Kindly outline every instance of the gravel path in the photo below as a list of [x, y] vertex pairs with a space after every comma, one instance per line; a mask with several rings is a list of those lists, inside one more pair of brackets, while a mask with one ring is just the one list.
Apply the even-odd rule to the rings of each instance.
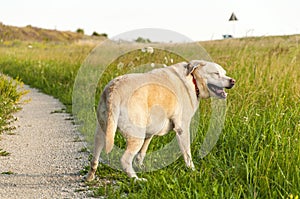
[[[63, 113], [56, 113], [64, 107], [60, 102], [52, 97], [41, 93], [34, 89], [25, 86], [25, 89], [32, 91], [23, 98], [32, 100], [23, 106], [23, 110], [16, 114], [18, 120], [15, 124], [17, 128], [14, 135], [5, 134], [1, 135], [0, 148], [10, 153], [10, 156], [0, 156], [0, 199], [27, 198], [86, 198], [90, 194], [82, 181], [83, 177], [78, 173], [87, 163], [88, 154], [84, 152], [79, 151], [85, 147], [85, 142], [77, 140], [81, 139], [80, 134], [76, 132], [75, 127], [69, 119], [70, 115]], [[12, 172], [12, 175], [3, 174], [3, 172]]]

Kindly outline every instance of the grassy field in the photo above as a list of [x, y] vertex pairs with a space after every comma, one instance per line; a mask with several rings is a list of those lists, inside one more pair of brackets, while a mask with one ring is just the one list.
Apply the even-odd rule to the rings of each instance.
[[[213, 59], [227, 70], [228, 75], [235, 78], [237, 82], [236, 87], [228, 92], [226, 121], [223, 131], [214, 149], [203, 159], [199, 158], [200, 148], [208, 126], [210, 115], [209, 100], [201, 102], [200, 109], [202, 114], [200, 123], [201, 127], [199, 134], [192, 145], [192, 150], [196, 171], [191, 171], [186, 168], [182, 158], [161, 170], [139, 174], [139, 176], [149, 179], [147, 183], [135, 183], [126, 177], [125, 173], [110, 168], [104, 164], [100, 165], [97, 174], [99, 178], [92, 185], [95, 196], [104, 196], [108, 198], [267, 198], [298, 198], [300, 194], [300, 92], [300, 52], [298, 41], [300, 36], [285, 36], [279, 37], [251, 38], [204, 42], [201, 43]], [[95, 45], [82, 43], [33, 43], [14, 41], [0, 43], [0, 71], [15, 78], [19, 78], [26, 83], [60, 99], [67, 106], [67, 110], [71, 112], [73, 84], [78, 70], [86, 57]], [[155, 150], [156, 145], [165, 139], [155, 139], [148, 150]], [[109, 79], [117, 75], [112, 70]], [[122, 138], [118, 138], [116, 142], [122, 142]], [[88, 166], [82, 170], [87, 172]], [[128, 64], [132, 58], [127, 58]]]

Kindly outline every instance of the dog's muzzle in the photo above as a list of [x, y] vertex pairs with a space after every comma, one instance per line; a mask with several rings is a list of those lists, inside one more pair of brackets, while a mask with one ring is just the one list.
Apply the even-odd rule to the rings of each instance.
[[224, 99], [227, 97], [227, 94], [224, 90], [224, 88], [219, 87], [213, 84], [208, 83], [207, 85], [210, 91], [212, 91], [216, 96], [221, 98]]
[[[211, 91], [218, 97], [222, 99], [226, 99], [227, 95], [227, 94], [224, 89], [224, 88], [220, 87], [217, 86], [213, 84], [208, 83], [207, 85], [210, 91]], [[229, 81], [229, 85], [228, 87], [224, 87], [227, 89], [231, 89], [235, 84], [235, 80], [234, 79], [230, 79]]]

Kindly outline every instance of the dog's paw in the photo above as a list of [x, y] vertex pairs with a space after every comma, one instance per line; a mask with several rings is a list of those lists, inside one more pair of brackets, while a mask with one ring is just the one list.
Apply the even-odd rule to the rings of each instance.
[[135, 177], [134, 180], [134, 182], [146, 182], [149, 181], [145, 178], [141, 178]]
[[195, 167], [193, 162], [192, 161], [186, 166], [193, 171], [195, 171]]
[[190, 170], [195, 171], [196, 170], [194, 166], [189, 168], [192, 169]]
[[85, 178], [83, 179], [87, 182], [92, 182], [90, 181], [94, 180], [95, 176], [95, 174], [89, 172]]

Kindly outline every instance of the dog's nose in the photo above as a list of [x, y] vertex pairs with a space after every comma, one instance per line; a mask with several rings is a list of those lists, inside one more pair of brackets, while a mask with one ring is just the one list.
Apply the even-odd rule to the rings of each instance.
[[230, 80], [229, 78], [229, 84], [231, 84], [227, 87], [224, 88], [230, 89], [234, 86], [236, 81], [235, 80], [231, 78]]
[[237, 80], [231, 79], [229, 81], [231, 85], [234, 85], [236, 81]]

